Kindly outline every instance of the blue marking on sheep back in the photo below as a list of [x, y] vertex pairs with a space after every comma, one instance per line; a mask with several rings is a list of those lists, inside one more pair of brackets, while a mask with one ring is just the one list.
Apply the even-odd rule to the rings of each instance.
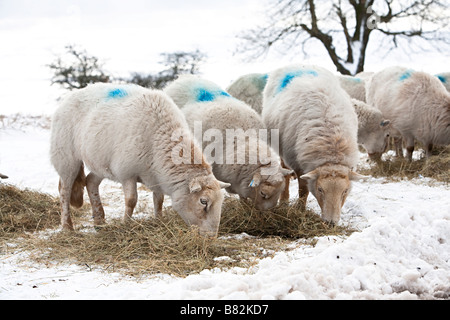
[[197, 99], [195, 99], [199, 102], [212, 101], [214, 100], [214, 96], [211, 92], [207, 91], [204, 89], [200, 89], [197, 95]]
[[306, 75], [310, 75], [314, 77], [315, 77], [319, 76], [317, 72], [313, 70], [298, 70], [296, 71], [287, 73], [282, 79], [279, 86], [278, 91], [279, 92], [283, 91], [291, 82], [294, 78], [301, 77]]
[[362, 81], [362, 79], [357, 77], [353, 77], [351, 78], [350, 79], [350, 80], [356, 82], [357, 83], [361, 83]]
[[436, 76], [442, 83], [446, 84], [447, 82], [447, 80], [445, 76], [441, 75], [436, 75]]
[[108, 93], [107, 97], [110, 98], [114, 98], [112, 99], [118, 98], [122, 98], [127, 96], [128, 94], [124, 89], [116, 88], [118, 89], [110, 90]]
[[410, 69], [406, 71], [399, 77], [400, 82], [401, 81], [405, 81], [403, 80], [409, 79], [414, 71]]
[[196, 100], [198, 102], [209, 102], [214, 101], [217, 97], [224, 96], [230, 97], [231, 96], [227, 93], [223, 91], [209, 91], [205, 89], [201, 88], [199, 88], [197, 93]]

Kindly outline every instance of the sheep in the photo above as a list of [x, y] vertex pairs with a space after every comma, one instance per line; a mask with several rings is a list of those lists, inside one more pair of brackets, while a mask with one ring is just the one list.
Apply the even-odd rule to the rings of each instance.
[[[257, 209], [266, 210], [276, 206], [281, 192], [284, 190], [284, 176], [290, 175], [293, 171], [281, 168], [278, 154], [270, 148], [258, 133], [259, 130], [265, 130], [261, 117], [251, 108], [243, 102], [232, 97], [211, 81], [190, 75], [186, 75], [179, 78], [163, 90], [172, 97], [183, 112], [189, 125], [195, 136], [196, 124], [201, 124], [200, 132], [206, 137], [216, 130], [214, 143], [208, 145], [208, 139], [200, 137], [198, 139], [203, 145], [206, 156], [214, 160], [212, 164], [213, 172], [217, 178], [231, 184], [226, 190], [230, 193], [237, 194], [242, 198], [252, 201]], [[268, 159], [261, 158], [261, 152], [267, 155]], [[223, 154], [224, 148], [226, 152], [226, 161], [224, 161]], [[254, 161], [250, 161], [254, 155]]]
[[[368, 153], [370, 158], [377, 160], [385, 150], [387, 146], [387, 138], [389, 135], [389, 120], [384, 120], [379, 110], [371, 107], [364, 103], [365, 99], [365, 82], [374, 74], [371, 72], [363, 72], [354, 77], [342, 75], [338, 77], [342, 87], [352, 98], [352, 102], [358, 117], [358, 143], [363, 146]], [[227, 92], [234, 97], [245, 102], [260, 114], [262, 109], [263, 91], [267, 82], [268, 74], [257, 73], [253, 73], [242, 76], [235, 81], [227, 88]]]
[[365, 82], [362, 78], [345, 75], [339, 75], [338, 77], [341, 87], [349, 94], [351, 98], [361, 101], [365, 102]]
[[374, 72], [370, 72], [364, 71], [358, 73], [354, 76], [361, 79], [365, 82], [366, 82], [373, 76]]
[[353, 171], [359, 159], [359, 153], [357, 143], [358, 120], [349, 96], [340, 86], [339, 82], [333, 74], [325, 69], [316, 66], [292, 65], [274, 71], [269, 74], [268, 81], [264, 91], [264, 95], [262, 115], [265, 125], [271, 129], [278, 129], [280, 138], [280, 154], [285, 164], [297, 174], [299, 187], [299, 205], [305, 206], [309, 191], [315, 196], [321, 208], [322, 219], [336, 224], [339, 220], [342, 207], [351, 187], [351, 181], [360, 179], [364, 177]]
[[438, 78], [443, 84], [446, 89], [450, 92], [450, 72], [444, 72], [446, 73], [441, 73], [436, 75]]
[[[219, 225], [223, 195], [220, 189], [230, 186], [217, 180], [212, 173], [211, 166], [202, 159], [201, 164], [177, 163], [178, 159], [173, 155], [183, 156], [183, 152], [202, 152], [194, 141], [182, 113], [167, 95], [160, 91], [147, 89], [134, 85], [118, 85], [98, 83], [71, 93], [61, 104], [54, 114], [52, 122], [50, 156], [52, 164], [60, 177], [61, 223], [63, 229], [74, 230], [69, 210], [70, 204], [79, 208], [83, 201], [83, 191], [86, 186], [93, 212], [95, 226], [105, 224], [105, 217], [99, 194], [99, 184], [105, 178], [121, 183], [125, 194], [125, 207], [124, 222], [130, 220], [137, 201], [137, 182], [141, 182], [152, 190], [156, 217], [161, 217], [164, 195], [169, 195], [172, 200], [172, 206], [189, 226], [197, 226], [200, 234], [215, 236]], [[91, 171], [85, 178], [84, 165]]]
[[450, 145], [450, 95], [438, 78], [427, 73], [401, 67], [389, 67], [375, 74], [368, 83], [367, 92], [367, 99], [368, 103], [379, 109], [391, 122], [391, 134], [396, 142], [397, 154], [403, 156], [401, 142], [404, 138], [406, 145], [406, 158], [411, 161], [414, 148], [414, 141], [418, 140], [425, 147], [426, 157], [430, 156], [434, 145]]
[[370, 158], [376, 160], [380, 159], [382, 153], [386, 151], [390, 134], [390, 120], [386, 120], [379, 109], [370, 106], [363, 102], [356, 99], [351, 99], [354, 108], [358, 119], [358, 131], [357, 138], [358, 144], [362, 145], [367, 152]]
[[246, 103], [251, 107], [259, 114], [261, 114], [262, 108], [262, 101], [263, 97], [262, 93], [267, 82], [268, 75], [261, 73], [252, 73], [240, 77], [229, 86], [226, 90], [230, 95]]
[[366, 93], [365, 89], [366, 83], [370, 78], [373, 74], [373, 72], [360, 72], [354, 76], [342, 75], [337, 75], [341, 86], [350, 96], [352, 98], [356, 99], [360, 101], [366, 102]]
[[8, 179], [8, 176], [4, 175], [0, 173], [0, 178], [3, 179]]

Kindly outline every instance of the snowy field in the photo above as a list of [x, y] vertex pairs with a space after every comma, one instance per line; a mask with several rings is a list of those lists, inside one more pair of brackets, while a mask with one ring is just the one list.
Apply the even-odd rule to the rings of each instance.
[[[165, 274], [150, 275], [139, 279], [104, 271], [100, 267], [56, 264], [37, 265], [27, 260], [27, 253], [10, 251], [0, 254], [0, 300], [11, 299], [256, 299], [450, 299], [450, 186], [427, 178], [418, 177], [411, 181], [390, 182], [381, 178], [355, 183], [343, 209], [342, 220], [350, 223], [360, 230], [347, 237], [321, 237], [314, 247], [292, 242], [293, 250], [277, 252], [273, 258], [266, 258], [250, 269], [238, 268], [227, 270], [206, 270], [182, 279]], [[56, 195], [58, 178], [49, 161], [49, 130], [29, 127], [25, 129], [0, 128], [0, 172], [9, 176], [8, 183]], [[104, 183], [101, 194], [108, 199], [109, 206], [105, 208], [107, 219], [121, 214], [124, 206], [121, 187], [113, 183]], [[147, 202], [151, 208], [151, 195], [139, 194], [140, 202]], [[308, 204], [318, 213], [319, 208], [315, 199], [311, 196]], [[297, 194], [297, 183], [291, 183], [291, 195]]]

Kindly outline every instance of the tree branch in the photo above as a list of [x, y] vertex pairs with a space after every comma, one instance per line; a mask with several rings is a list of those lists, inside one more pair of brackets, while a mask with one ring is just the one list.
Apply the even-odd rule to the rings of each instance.
[[[327, 51], [328, 55], [339, 72], [346, 74], [363, 71], [366, 51], [372, 32], [378, 30], [383, 36], [396, 42], [398, 37], [430, 40], [433, 36], [435, 40], [450, 44], [450, 37], [440, 36], [439, 33], [443, 33], [442, 29], [450, 25], [450, 15], [444, 13], [449, 10], [444, 2], [449, 0], [404, 0], [400, 1], [388, 0], [332, 0], [332, 5], [328, 2], [316, 0], [276, 0], [273, 6], [268, 8], [267, 13], [268, 20], [264, 26], [250, 30], [239, 37], [246, 42], [238, 48], [238, 53], [253, 54], [252, 58], [259, 57], [278, 45], [283, 44], [283, 53], [286, 53], [296, 46], [304, 52], [306, 48], [305, 44], [308, 39], [316, 39], [320, 41]], [[372, 21], [375, 15], [378, 25], [368, 25], [368, 20]], [[370, 10], [375, 4], [380, 12], [376, 14]], [[405, 26], [415, 25], [415, 28]], [[341, 58], [346, 55], [346, 59]]]

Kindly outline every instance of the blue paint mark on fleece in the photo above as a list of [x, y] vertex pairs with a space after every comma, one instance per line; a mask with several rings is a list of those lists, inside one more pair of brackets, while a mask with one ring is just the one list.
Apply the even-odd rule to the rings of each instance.
[[199, 88], [197, 93], [196, 100], [198, 102], [209, 102], [214, 101], [217, 97], [224, 96], [230, 97], [231, 96], [227, 93], [223, 91], [209, 91], [205, 89], [201, 88]]
[[447, 82], [447, 78], [445, 76], [441, 75], [436, 75], [436, 76], [442, 83], [446, 84]]
[[280, 92], [284, 90], [290, 83], [293, 79], [297, 77], [301, 77], [306, 75], [310, 75], [317, 78], [318, 74], [316, 71], [312, 70], [298, 70], [296, 71], [287, 73], [283, 78], [278, 89], [278, 92]]
[[403, 81], [411, 77], [411, 76], [414, 71], [411, 69], [410, 69], [406, 71], [400, 76], [399, 80], [402, 81]]
[[127, 96], [129, 94], [123, 89], [118, 88], [113, 90], [112, 90], [108, 92], [108, 98], [122, 98]]

